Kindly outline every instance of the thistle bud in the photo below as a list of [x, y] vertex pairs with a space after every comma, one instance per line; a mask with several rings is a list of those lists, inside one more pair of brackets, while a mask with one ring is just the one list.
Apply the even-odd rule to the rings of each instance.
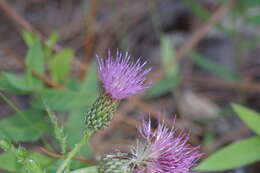
[[87, 113], [86, 118], [86, 124], [88, 128], [94, 131], [102, 129], [106, 127], [110, 121], [117, 108], [119, 101], [121, 100], [142, 92], [151, 86], [152, 83], [146, 82], [146, 75], [151, 69], [143, 70], [143, 68], [146, 63], [140, 63], [140, 58], [134, 63], [130, 62], [130, 57], [127, 52], [124, 56], [118, 51], [114, 59], [109, 52], [107, 58], [101, 59], [97, 56], [98, 66], [98, 72], [104, 91], [102, 95], [95, 102]]
[[114, 113], [115, 113], [118, 105], [119, 101], [113, 99], [106, 95], [103, 95], [98, 98], [87, 113], [85, 122], [88, 129], [90, 129], [94, 131], [100, 130], [108, 126], [108, 124], [112, 118]]

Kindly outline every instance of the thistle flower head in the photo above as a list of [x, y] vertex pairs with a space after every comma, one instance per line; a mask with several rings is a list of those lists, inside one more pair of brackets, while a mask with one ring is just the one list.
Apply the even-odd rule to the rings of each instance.
[[143, 122], [142, 128], [140, 128], [140, 132], [143, 139], [142, 141], [137, 141], [137, 144], [135, 148], [133, 148], [131, 152], [133, 156], [131, 161], [135, 170], [133, 171], [136, 173], [193, 173], [190, 169], [194, 166], [202, 154], [197, 151], [199, 147], [192, 147], [188, 142], [190, 136], [183, 132], [176, 136], [176, 130], [167, 128], [163, 124], [159, 123], [157, 128], [152, 131], [150, 118], [148, 122]]
[[[202, 155], [198, 150], [199, 147], [194, 147], [189, 144], [188, 145], [189, 135], [183, 132], [177, 135], [175, 129], [169, 129], [159, 122], [158, 126], [154, 131], [151, 127], [151, 123], [150, 118], [148, 122], [143, 121], [143, 126], [139, 129], [143, 140], [137, 141], [136, 145], [126, 157], [124, 157], [124, 164], [117, 168], [122, 170], [126, 172], [126, 170], [130, 173], [196, 173], [190, 169], [195, 166], [197, 161]], [[114, 153], [114, 157], [110, 154], [110, 158], [118, 158]]]
[[147, 62], [141, 63], [139, 58], [135, 63], [130, 62], [130, 57], [126, 51], [125, 56], [117, 50], [116, 57], [113, 57], [109, 50], [107, 58], [102, 59], [97, 56], [98, 64], [98, 70], [99, 76], [101, 80], [106, 93], [114, 99], [121, 99], [126, 98], [139, 93], [150, 87], [151, 83], [146, 83], [146, 75], [151, 69], [142, 70], [146, 63]]

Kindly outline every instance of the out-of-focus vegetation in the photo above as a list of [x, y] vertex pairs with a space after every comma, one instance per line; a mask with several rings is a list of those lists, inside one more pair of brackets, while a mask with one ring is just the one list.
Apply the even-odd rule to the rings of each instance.
[[214, 153], [213, 155], [209, 157], [204, 161], [196, 168], [197, 170], [206, 171], [212, 171], [229, 170], [241, 167], [255, 162], [260, 160], [260, 154], [259, 156], [260, 151], [259, 147], [260, 143], [260, 136], [259, 138], [260, 130], [260, 114], [240, 105], [235, 105], [235, 103], [232, 107], [239, 116], [258, 136], [251, 137], [231, 144]]
[[[53, 148], [53, 143], [45, 138], [57, 137], [56, 147], [59, 146], [58, 152], [65, 153], [67, 142], [70, 147], [81, 139], [81, 132], [84, 127], [84, 113], [88, 105], [90, 105], [98, 95], [98, 86], [97, 81], [96, 68], [94, 64], [92, 65], [89, 73], [83, 81], [81, 82], [74, 78], [69, 77], [71, 61], [74, 55], [73, 50], [69, 49], [64, 49], [57, 53], [53, 53], [53, 47], [57, 41], [57, 35], [53, 33], [47, 41], [43, 42], [32, 34], [28, 32], [23, 32], [23, 37], [28, 47], [28, 51], [25, 60], [25, 67], [26, 71], [23, 75], [19, 75], [9, 72], [2, 72], [1, 77], [1, 90], [21, 95], [27, 95], [31, 97], [30, 106], [24, 110], [20, 110], [5, 94], [1, 92], [1, 97], [13, 110], [17, 114], [6, 117], [0, 121], [1, 127], [0, 132], [1, 138], [6, 138], [15, 142], [32, 142], [39, 141], [52, 151], [57, 149]], [[15, 149], [11, 145], [11, 152], [0, 155], [4, 161], [0, 167], [10, 171], [20, 172], [21, 165], [18, 161], [17, 165], [14, 161], [17, 154]], [[50, 88], [39, 76], [46, 75], [47, 70], [51, 80], [64, 87], [61, 89]], [[58, 161], [52, 158], [37, 154], [35, 159], [46, 160], [43, 166], [46, 167]], [[59, 127], [60, 122], [51, 111], [56, 111], [59, 116], [68, 114], [68, 119], [63, 127]], [[84, 148], [84, 154], [89, 155], [90, 151], [88, 148]], [[8, 156], [13, 163], [8, 166], [5, 164], [8, 160]], [[47, 118], [48, 113], [51, 118]], [[46, 70], [45, 66], [50, 67]]]

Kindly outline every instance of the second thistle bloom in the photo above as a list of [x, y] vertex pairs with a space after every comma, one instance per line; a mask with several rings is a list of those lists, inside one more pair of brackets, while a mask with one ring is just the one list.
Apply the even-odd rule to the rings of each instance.
[[136, 62], [130, 62], [130, 57], [127, 52], [123, 56], [123, 54], [117, 51], [116, 57], [112, 57], [110, 51], [107, 58], [103, 59], [97, 57], [98, 63], [98, 70], [99, 76], [101, 80], [106, 93], [112, 97], [112, 98], [120, 100], [142, 92], [146, 89], [150, 87], [151, 84], [146, 82], [146, 75], [151, 69], [142, 70], [146, 63], [147, 62], [141, 63], [139, 58]]
[[[151, 123], [150, 120], [147, 122], [143, 122], [142, 128], [140, 128], [140, 132], [143, 139], [138, 141], [136, 146], [132, 149], [130, 153], [121, 153], [111, 154], [105, 159], [102, 160], [100, 170], [101, 173], [112, 173], [116, 171], [120, 172], [133, 173], [195, 173], [190, 169], [195, 166], [197, 161], [203, 155], [198, 151], [198, 147], [194, 147], [188, 144], [189, 136], [185, 133], [181, 133], [178, 135], [176, 135], [176, 130], [167, 128], [163, 124], [159, 123], [157, 128], [154, 131], [151, 127]], [[111, 165], [119, 165], [122, 167], [111, 167]], [[106, 171], [108, 170], [114, 170], [112, 171]], [[121, 155], [121, 157], [117, 156]]]
[[189, 135], [183, 132], [181, 132], [178, 136], [175, 129], [170, 129], [159, 123], [157, 128], [154, 130], [152, 130], [151, 125], [150, 118], [148, 122], [143, 122], [143, 126], [140, 130], [141, 135], [144, 140], [142, 141], [138, 141], [136, 147], [132, 151], [132, 155], [134, 156], [131, 161], [134, 167], [136, 173], [192, 173], [191, 168], [195, 166], [195, 165], [198, 160], [202, 155], [201, 153], [197, 151], [199, 147], [194, 147], [189, 144], [188, 145]]
[[140, 63], [140, 58], [135, 62], [131, 62], [128, 53], [124, 55], [118, 52], [117, 51], [116, 57], [111, 56], [110, 51], [107, 58], [102, 59], [97, 56], [98, 66], [98, 72], [104, 91], [101, 95], [92, 106], [87, 113], [86, 118], [86, 127], [94, 131], [100, 130], [107, 126], [117, 108], [118, 104], [120, 100], [134, 95], [144, 91], [145, 89], [149, 88], [151, 84], [146, 82], [146, 75], [151, 69], [142, 70], [146, 63]]

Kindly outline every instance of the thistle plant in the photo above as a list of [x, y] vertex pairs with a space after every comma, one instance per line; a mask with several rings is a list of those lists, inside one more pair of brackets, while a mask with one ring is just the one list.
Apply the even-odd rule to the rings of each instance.
[[[65, 157], [63, 161], [56, 170], [56, 173], [63, 173], [67, 172], [76, 173], [82, 172], [116, 173], [193, 173], [191, 169], [195, 166], [197, 161], [202, 155], [198, 150], [199, 147], [194, 147], [188, 144], [189, 135], [183, 132], [177, 136], [176, 129], [170, 129], [166, 127], [160, 122], [156, 129], [152, 129], [151, 124], [151, 120], [143, 122], [140, 132], [142, 139], [138, 140], [135, 146], [128, 152], [116, 151], [103, 157], [98, 165], [91, 167], [82, 168], [71, 171], [70, 166], [71, 161], [84, 145], [86, 144], [93, 133], [108, 126], [121, 100], [125, 99], [140, 93], [144, 92], [147, 88], [151, 87], [151, 83], [147, 81], [146, 75], [150, 72], [151, 68], [144, 69], [147, 62], [141, 63], [141, 60], [133, 61], [127, 53], [121, 53], [117, 51], [116, 55], [112, 56], [110, 51], [105, 59], [97, 56], [97, 71], [102, 85], [102, 91], [100, 95], [88, 110], [85, 116], [85, 129], [81, 132], [75, 133], [82, 133], [81, 139], [70, 152], [66, 153], [69, 136], [65, 134], [64, 126], [60, 125], [57, 118], [46, 105], [49, 116], [54, 128], [54, 134], [60, 145], [61, 151]], [[17, 159], [27, 170], [27, 172], [42, 173], [49, 171], [47, 167], [41, 165], [40, 162], [32, 158], [30, 154], [22, 147], [16, 147], [9, 141], [4, 139], [0, 139], [0, 148], [15, 155]], [[26, 125], [28, 124], [34, 127], [32, 123], [23, 116], [16, 107], [10, 104], [24, 119]], [[8, 99], [0, 94], [1, 97], [9, 103]], [[35, 48], [38, 52], [39, 47]]]
[[112, 173], [116, 172], [129, 173], [192, 173], [194, 172], [190, 169], [195, 166], [197, 161], [203, 155], [198, 151], [199, 147], [194, 147], [189, 144], [188, 145], [189, 135], [183, 132], [178, 135], [176, 133], [176, 129], [170, 129], [165, 126], [159, 122], [158, 127], [152, 131], [150, 118], [147, 122], [144, 121], [142, 126], [140, 129], [140, 133], [143, 140], [138, 140], [135, 147], [133, 147], [130, 153], [126, 153], [118, 151], [108, 155], [103, 158], [101, 164], [100, 169], [100, 173]]
[[146, 82], [146, 75], [151, 69], [143, 70], [143, 68], [147, 62], [141, 63], [139, 58], [135, 63], [130, 62], [130, 57], [127, 52], [124, 55], [117, 50], [116, 57], [113, 57], [109, 51], [107, 58], [102, 59], [97, 56], [98, 66], [98, 72], [102, 85], [104, 91], [91, 107], [86, 114], [86, 128], [83, 133], [83, 137], [79, 143], [75, 145], [74, 149], [68, 154], [66, 159], [58, 169], [57, 173], [62, 173], [69, 163], [75, 154], [77, 154], [81, 147], [86, 143], [93, 132], [100, 130], [106, 127], [110, 121], [117, 108], [119, 101], [121, 100], [142, 92], [151, 86], [151, 83]]
[[95, 131], [105, 128], [108, 124], [116, 110], [119, 102], [121, 100], [142, 92], [151, 86], [151, 83], [146, 81], [146, 75], [151, 69], [142, 70], [146, 63], [147, 62], [141, 63], [139, 58], [135, 63], [130, 62], [130, 57], [127, 52], [124, 55], [117, 50], [116, 57], [112, 56], [109, 50], [107, 58], [101, 58], [97, 56], [98, 66], [98, 71], [99, 77], [102, 83], [103, 92], [86, 114], [86, 127]]

